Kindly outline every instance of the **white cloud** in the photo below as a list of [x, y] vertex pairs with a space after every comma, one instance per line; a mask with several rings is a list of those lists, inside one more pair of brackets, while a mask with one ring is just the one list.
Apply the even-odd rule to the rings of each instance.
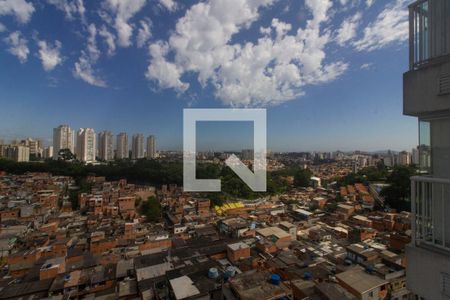
[[365, 63], [361, 65], [360, 68], [362, 70], [369, 70], [373, 67], [373, 63]]
[[292, 28], [291, 24], [286, 23], [282, 22], [276, 18], [272, 20], [272, 24], [271, 24], [274, 29], [275, 30], [277, 39], [282, 39]]
[[152, 35], [151, 32], [151, 28], [152, 24], [151, 24], [150, 20], [141, 20], [140, 23], [140, 27], [138, 31], [137, 40], [137, 46], [138, 48], [142, 48], [148, 42]]
[[105, 5], [115, 16], [113, 25], [117, 32], [119, 46], [124, 47], [128, 47], [132, 45], [131, 39], [133, 32], [133, 24], [129, 24], [129, 20], [145, 6], [147, 0], [105, 0]]
[[95, 24], [91, 23], [88, 27], [88, 34], [89, 32], [87, 47], [87, 52], [91, 61], [96, 62], [100, 56], [100, 50], [98, 49], [96, 41], [97, 31]]
[[8, 50], [11, 54], [17, 57], [21, 63], [25, 63], [27, 60], [30, 51], [27, 45], [28, 41], [24, 38], [23, 38], [21, 33], [18, 31], [14, 31], [16, 32], [11, 33], [8, 37], [4, 38], [5, 43], [7, 43], [9, 47]]
[[[98, 31], [96, 27], [93, 23], [88, 26], [88, 33], [89, 33], [87, 42], [86, 51], [81, 51], [81, 55], [76, 63], [75, 62], [73, 73], [74, 77], [82, 80], [89, 84], [100, 87], [107, 87], [107, 84], [102, 78], [98, 77], [93, 67], [100, 57], [100, 52], [97, 46], [96, 39]], [[98, 34], [101, 35], [101, 33]]]
[[215, 88], [216, 97], [226, 104], [233, 106], [263, 106], [282, 103], [304, 94], [304, 86], [322, 83], [337, 79], [349, 66], [341, 61], [325, 63], [326, 59], [325, 46], [332, 41], [330, 33], [322, 28], [323, 23], [328, 21], [332, 0], [306, 0], [306, 6], [312, 13], [313, 18], [307, 21], [306, 27], [290, 35], [292, 26], [275, 18], [270, 28], [261, 28], [262, 36], [255, 42], [248, 42], [244, 44], [231, 44], [232, 37], [258, 19], [258, 10], [272, 4], [277, 0], [210, 0], [192, 6], [177, 23], [175, 32], [171, 34], [168, 42], [153, 43], [150, 48], [151, 61], [146, 75], [148, 79], [155, 80], [162, 88], [173, 88], [181, 92], [190, 86], [182, 80], [182, 76], [187, 73], [197, 74], [198, 80], [203, 86], [210, 84]]
[[84, 0], [47, 0], [48, 3], [55, 6], [58, 9], [64, 12], [66, 17], [66, 18], [71, 19], [70, 20], [75, 18], [75, 15], [79, 15], [82, 20], [84, 20], [85, 11], [86, 11], [83, 1]]
[[0, 24], [0, 33], [6, 31], [7, 30], [6, 26], [1, 23]]
[[61, 48], [61, 43], [57, 40], [56, 40], [53, 46], [45, 41], [40, 41], [38, 42], [39, 50], [39, 57], [41, 60], [43, 67], [45, 71], [50, 71], [54, 69], [56, 66], [61, 65], [63, 60], [60, 52]]
[[116, 48], [115, 40], [116, 40], [115, 36], [110, 32], [107, 30], [106, 26], [103, 25], [101, 29], [98, 33], [101, 37], [103, 37], [106, 44], [108, 48], [108, 55], [110, 56], [114, 55]]
[[374, 4], [375, 0], [366, 0], [366, 6], [369, 8]]
[[353, 43], [357, 51], [373, 51], [395, 43], [400, 43], [406, 41], [408, 38], [409, 25], [407, 4], [408, 0], [396, 0], [393, 4], [388, 4], [382, 12], [378, 16], [375, 21], [365, 28], [363, 38]]
[[172, 12], [173, 11], [175, 11], [178, 7], [177, 3], [173, 0], [159, 0], [159, 3], [168, 10]]
[[86, 82], [91, 85], [99, 87], [107, 87], [107, 86], [106, 82], [102, 79], [97, 77], [87, 54], [83, 51], [82, 54], [79, 59], [75, 64], [73, 72], [74, 77], [82, 80]]
[[0, 15], [14, 15], [20, 23], [27, 23], [30, 19], [35, 10], [34, 6], [30, 3], [24, 0], [0, 0]]
[[362, 15], [361, 13], [356, 13], [355, 15], [344, 20], [341, 25], [337, 32], [336, 38], [336, 42], [341, 46], [343, 46], [349, 41], [355, 38], [357, 34], [357, 31]]
[[165, 88], [173, 88], [179, 92], [183, 92], [189, 88], [189, 83], [183, 83], [180, 79], [182, 73], [182, 69], [173, 63], [166, 61], [164, 57], [167, 53], [168, 49], [168, 45], [162, 42], [157, 42], [152, 44], [149, 48], [150, 54], [152, 58], [152, 62], [149, 66], [147, 70], [146, 77], [151, 80], [157, 80], [160, 87]]

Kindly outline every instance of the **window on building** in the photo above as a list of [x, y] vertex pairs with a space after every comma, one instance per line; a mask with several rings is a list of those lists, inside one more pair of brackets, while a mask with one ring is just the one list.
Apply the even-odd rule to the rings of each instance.
[[450, 296], [450, 274], [444, 273], [442, 273], [443, 283], [443, 294], [447, 296]]
[[431, 130], [430, 121], [419, 120], [419, 164], [420, 170], [424, 173], [431, 173]]
[[430, 58], [430, 44], [429, 40], [430, 36], [429, 31], [429, 10], [428, 1], [424, 0], [416, 3], [412, 8], [412, 14], [413, 12], [412, 20], [414, 28], [413, 35], [414, 59], [414, 65], [417, 66], [424, 62]]

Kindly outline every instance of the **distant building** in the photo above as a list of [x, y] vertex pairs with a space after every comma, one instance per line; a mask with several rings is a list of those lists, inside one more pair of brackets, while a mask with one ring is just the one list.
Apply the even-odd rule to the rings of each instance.
[[116, 138], [116, 159], [125, 159], [129, 158], [129, 152], [128, 139], [128, 135], [125, 133], [119, 133]]
[[381, 299], [385, 299], [387, 292], [387, 288], [388, 282], [378, 277], [369, 274], [359, 267], [355, 267], [344, 272], [337, 274], [336, 278], [340, 285], [342, 286], [359, 299], [372, 299], [376, 300]]
[[114, 159], [113, 138], [112, 132], [108, 131], [103, 131], [99, 133], [98, 138], [98, 155], [100, 159], [105, 161], [109, 161]]
[[315, 188], [321, 187], [321, 179], [318, 177], [312, 177], [310, 179], [311, 185], [314, 189]]
[[242, 149], [241, 155], [241, 159], [244, 160], [253, 160], [253, 150], [249, 149], [244, 149], [243, 151]]
[[11, 145], [13, 146], [8, 146], [4, 151], [5, 157], [9, 159], [13, 160], [17, 162], [27, 162], [29, 161], [30, 153], [30, 148], [25, 146], [17, 145]]
[[54, 159], [58, 159], [59, 153], [60, 150], [65, 149], [69, 149], [73, 154], [75, 151], [75, 135], [74, 130], [73, 130], [67, 125], [62, 125], [53, 129], [53, 157]]
[[53, 146], [50, 146], [46, 148], [43, 153], [43, 158], [45, 159], [49, 159], [53, 157], [53, 150], [54, 150]]
[[420, 157], [418, 148], [413, 148], [412, 151], [411, 159], [411, 163], [415, 165], [419, 165], [420, 161]]
[[391, 156], [385, 156], [387, 157], [383, 157], [383, 163], [386, 167], [390, 167], [394, 166], [393, 157]]
[[87, 162], [94, 162], [96, 159], [96, 137], [94, 129], [88, 128], [81, 128], [77, 133], [77, 140], [76, 153], [77, 157], [80, 161]]
[[24, 140], [20, 143], [23, 146], [29, 147], [30, 151], [30, 155], [31, 157], [38, 158], [42, 157], [43, 153], [43, 144], [41, 140], [37, 140], [30, 138], [28, 138]]
[[144, 136], [141, 134], [134, 134], [132, 138], [132, 159], [139, 159], [144, 158]]
[[405, 166], [406, 165], [410, 165], [411, 163], [411, 154], [405, 151], [403, 151], [399, 153], [398, 158], [398, 164], [401, 165]]
[[147, 139], [147, 158], [153, 159], [156, 158], [156, 140], [154, 135], [150, 135]]

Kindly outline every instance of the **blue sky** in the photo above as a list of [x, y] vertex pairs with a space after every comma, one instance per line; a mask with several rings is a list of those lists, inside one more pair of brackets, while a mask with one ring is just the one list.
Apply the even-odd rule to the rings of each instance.
[[[275, 151], [305, 151], [410, 149], [417, 144], [417, 120], [402, 116], [402, 75], [408, 68], [408, 32], [406, 0], [216, 0], [194, 1], [159, 0], [103, 0], [99, 1], [73, 0], [0, 0], [0, 138], [8, 140], [13, 138], [34, 137], [50, 141], [53, 127], [68, 123], [72, 128], [91, 127], [98, 131], [156, 134], [159, 149], [180, 149], [182, 144], [182, 108], [266, 107], [268, 111], [268, 147]], [[249, 127], [225, 124], [212, 125], [199, 129], [203, 149], [239, 149], [248, 147]]]

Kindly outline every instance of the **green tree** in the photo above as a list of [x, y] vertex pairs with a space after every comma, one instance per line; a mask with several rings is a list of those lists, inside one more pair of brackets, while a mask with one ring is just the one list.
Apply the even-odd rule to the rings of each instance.
[[299, 187], [306, 187], [310, 186], [310, 184], [312, 173], [309, 169], [300, 169], [294, 173], [294, 186]]
[[146, 216], [148, 222], [156, 222], [160, 220], [161, 218], [161, 206], [159, 201], [153, 196], [152, 196], [147, 199], [147, 201], [143, 201], [141, 204], [141, 208], [140, 210], [142, 214]]
[[58, 153], [58, 157], [60, 160], [67, 161], [71, 161], [77, 158], [76, 157], [76, 156], [72, 153], [70, 149], [60, 149]]
[[338, 203], [337, 201], [330, 201], [330, 202], [326, 204], [325, 209], [326, 212], [330, 213], [334, 213], [336, 211]]
[[406, 166], [398, 166], [393, 169], [392, 173], [388, 176], [387, 180], [388, 186], [384, 188], [381, 192], [381, 196], [385, 198], [386, 203], [391, 207], [400, 211], [404, 210], [409, 211], [410, 209], [410, 201], [409, 201], [411, 193], [410, 186], [411, 188], [410, 178], [416, 174], [416, 170], [414, 167]]
[[226, 197], [226, 195], [220, 192], [215, 192], [217, 193], [209, 193], [207, 194], [207, 198], [210, 199], [210, 206], [212, 207], [217, 206], [221, 206], [225, 203]]

